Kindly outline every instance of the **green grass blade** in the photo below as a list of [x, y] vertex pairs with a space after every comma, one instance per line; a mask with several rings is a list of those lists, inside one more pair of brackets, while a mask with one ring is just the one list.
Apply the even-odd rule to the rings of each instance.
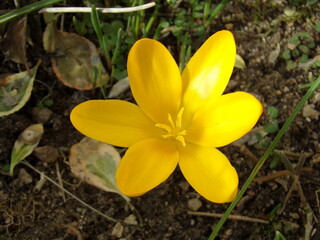
[[0, 16], [0, 24], [4, 23], [13, 19], [29, 13], [36, 11], [40, 9], [56, 3], [62, 2], [64, 0], [41, 0], [43, 1], [36, 2], [32, 4], [26, 6], [9, 12]]
[[111, 77], [112, 79], [114, 78], [115, 68], [115, 63], [117, 59], [117, 58], [120, 54], [121, 35], [122, 35], [123, 30], [120, 28], [118, 31], [117, 35], [117, 39], [115, 49], [114, 49], [112, 58], [111, 63], [112, 61]]
[[205, 22], [205, 27], [208, 27], [213, 20], [220, 12], [224, 7], [230, 0], [222, 0], [216, 7], [212, 12], [207, 22]]
[[97, 11], [94, 5], [92, 5], [91, 12], [91, 20], [96, 34], [101, 48], [106, 59], [108, 66], [111, 64], [110, 55], [107, 49], [107, 47], [105, 39], [102, 34], [101, 27], [102, 29], [101, 25]]
[[154, 22], [158, 15], [158, 13], [159, 7], [156, 7], [156, 8], [152, 15], [147, 23], [145, 27], [145, 33], [144, 37], [148, 37], [147, 36]]
[[221, 228], [234, 208], [238, 203], [244, 194], [256, 175], [263, 165], [269, 156], [274, 150], [276, 146], [295, 119], [297, 115], [303, 107], [307, 101], [312, 95], [315, 90], [320, 86], [320, 77], [319, 75], [315, 82], [314, 81], [309, 89], [300, 101], [296, 108], [295, 108], [274, 139], [264, 154], [260, 159], [252, 171], [250, 175], [242, 187], [235, 199], [228, 208], [225, 212], [223, 216], [215, 227], [212, 233], [207, 240], [214, 240], [217, 236]]
[[114, 63], [119, 55], [120, 51], [121, 37], [123, 30], [120, 28], [117, 33], [117, 39], [116, 44], [112, 58], [112, 63]]

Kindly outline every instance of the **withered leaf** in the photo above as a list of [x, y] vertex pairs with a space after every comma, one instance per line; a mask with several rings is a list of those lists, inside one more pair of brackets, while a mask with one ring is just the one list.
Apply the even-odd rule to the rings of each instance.
[[33, 85], [37, 70], [41, 62], [39, 61], [33, 68], [28, 71], [23, 72], [15, 74], [8, 74], [0, 76], [0, 117], [8, 115], [13, 113], [17, 111], [22, 108], [29, 99], [32, 91]]
[[82, 141], [72, 146], [70, 150], [69, 160], [70, 164], [71, 170], [74, 174], [76, 176], [85, 182], [101, 189], [105, 191], [119, 193], [126, 201], [130, 201], [129, 198], [121, 193], [117, 186], [115, 178], [115, 173], [118, 165], [120, 161], [120, 156], [116, 149], [110, 145], [105, 143], [101, 142], [85, 137]]
[[[47, 25], [46, 29], [43, 36], [44, 49], [53, 55], [51, 59], [53, 70], [60, 81], [67, 86], [80, 90], [89, 90], [95, 87], [98, 87], [106, 83], [106, 72], [102, 64], [97, 50], [94, 44], [87, 39], [76, 34], [59, 31], [56, 27], [54, 22]], [[99, 80], [95, 79], [95, 72], [101, 72], [102, 78]]]
[[126, 77], [116, 82], [112, 87], [108, 96], [108, 98], [112, 98], [117, 97], [124, 92], [130, 88], [129, 80], [128, 77]]
[[11, 177], [13, 175], [13, 171], [15, 166], [21, 161], [25, 158], [30, 155], [37, 146], [40, 141], [41, 138], [44, 131], [43, 125], [41, 124], [33, 124], [28, 127], [23, 131], [15, 142], [12, 152], [11, 156], [10, 173]]
[[27, 16], [24, 16], [24, 17], [17, 19], [11, 21], [7, 23], [6, 30], [3, 43], [2, 48], [3, 53], [11, 60], [19, 64], [24, 64], [28, 70], [28, 68], [26, 56], [26, 36], [27, 20]]

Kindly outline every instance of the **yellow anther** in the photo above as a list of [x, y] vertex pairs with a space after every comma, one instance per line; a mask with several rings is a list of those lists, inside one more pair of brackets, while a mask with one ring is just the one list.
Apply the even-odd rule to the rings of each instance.
[[169, 125], [165, 124], [157, 123], [159, 124], [155, 124], [155, 126], [167, 131], [169, 134], [172, 132], [172, 129]]
[[185, 141], [183, 136], [179, 135], [175, 138], [175, 139], [179, 141], [180, 141], [181, 144], [185, 147], [186, 146]]
[[179, 132], [178, 135], [186, 135], [187, 130], [186, 132], [186, 130], [183, 130]]
[[183, 130], [181, 129], [182, 125], [182, 116], [184, 109], [185, 108], [181, 108], [176, 117], [175, 122], [174, 122], [172, 117], [171, 114], [168, 114], [168, 120], [169, 124], [159, 123], [155, 124], [155, 126], [160, 128], [166, 131], [168, 133], [161, 136], [164, 138], [173, 138], [173, 139], [178, 141], [184, 146], [186, 145], [184, 137], [186, 134], [186, 130]]
[[169, 112], [168, 116], [168, 120], [172, 128], [174, 129], [175, 127], [171, 114]]
[[166, 135], [162, 135], [162, 136], [164, 139], [172, 137], [172, 134], [164, 134]]
[[179, 112], [178, 112], [176, 120], [176, 128], [181, 128], [182, 124], [182, 115], [184, 111], [184, 110], [183, 106]]

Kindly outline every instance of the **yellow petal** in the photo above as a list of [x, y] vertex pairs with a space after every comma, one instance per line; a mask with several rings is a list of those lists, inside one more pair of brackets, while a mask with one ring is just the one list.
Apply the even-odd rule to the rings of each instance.
[[138, 41], [137, 41], [131, 49], [128, 58], [128, 73], [131, 90], [136, 101], [143, 111], [153, 120], [158, 123], [162, 123], [167, 121], [168, 113], [175, 115], [179, 109], [181, 101], [181, 78], [178, 66], [170, 53], [160, 42], [149, 39], [143, 39]]
[[189, 120], [196, 111], [200, 107], [206, 102], [211, 100], [221, 95], [225, 89], [233, 70], [236, 54], [236, 48], [234, 38], [231, 32], [224, 30], [225, 31], [220, 31], [211, 36], [201, 47], [195, 54], [188, 63], [182, 74], [183, 90], [184, 95], [183, 100], [183, 105], [185, 108], [185, 117]]
[[180, 168], [183, 174], [192, 187], [201, 195], [210, 201], [217, 203], [223, 203], [232, 201], [235, 197], [237, 193], [238, 183], [238, 178], [237, 173], [224, 154], [214, 148], [207, 148], [198, 146], [191, 144], [187, 144], [187, 146], [181, 149], [179, 163]]
[[143, 139], [161, 136], [162, 133], [160, 129], [156, 128], [154, 123], [145, 115], [137, 105], [128, 102], [117, 100], [92, 100], [81, 103], [72, 110], [70, 117], [72, 123], [78, 131], [91, 138], [114, 145], [122, 147], [128, 147], [137, 142]]
[[179, 155], [175, 145], [171, 141], [167, 141], [155, 139], [149, 139], [137, 143], [128, 149], [120, 163], [116, 173], [116, 179], [118, 187], [125, 195], [134, 197], [141, 195], [154, 188], [167, 179], [176, 167]]
[[186, 141], [200, 145], [210, 147], [220, 147], [228, 144], [240, 138], [252, 129], [263, 112], [262, 104], [253, 95], [243, 92], [236, 92], [223, 95], [217, 99], [217, 101], [210, 102], [198, 110], [191, 122], [187, 131]]

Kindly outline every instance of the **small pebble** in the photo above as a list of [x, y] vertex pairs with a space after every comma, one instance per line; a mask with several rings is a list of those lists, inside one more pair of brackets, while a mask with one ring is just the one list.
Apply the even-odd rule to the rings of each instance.
[[35, 122], [40, 123], [45, 123], [49, 121], [53, 113], [50, 109], [45, 107], [42, 108], [36, 107], [35, 106], [32, 110], [32, 117]]
[[55, 163], [58, 158], [59, 154], [58, 150], [54, 147], [50, 146], [46, 145], [48, 146], [44, 146], [38, 147], [36, 148], [33, 153], [36, 157], [42, 161], [49, 163]]
[[297, 213], [290, 213], [291, 218], [295, 219], [299, 219], [300, 217], [301, 216]]
[[287, 93], [288, 92], [291, 90], [286, 86], [283, 88], [283, 92]]
[[232, 30], [234, 26], [232, 23], [228, 23], [226, 24], [225, 25], [226, 29], [228, 30]]
[[202, 205], [202, 202], [197, 198], [192, 198], [194, 199], [190, 199], [188, 202], [188, 208], [192, 210], [192, 211], [196, 211], [200, 209]]
[[315, 103], [319, 101], [320, 101], [320, 93], [315, 93], [313, 99], [314, 104]]
[[137, 225], [138, 223], [135, 216], [131, 214], [132, 215], [130, 215], [124, 220], [124, 224], [125, 223], [129, 225]]
[[315, 154], [312, 159], [312, 163], [320, 163], [320, 154]]
[[279, 90], [276, 90], [275, 92], [277, 96], [278, 94], [278, 96], [282, 94], [283, 93]]
[[190, 186], [188, 182], [184, 181], [183, 181], [179, 183], [179, 185], [183, 191], [184, 192], [188, 191], [188, 190]]
[[117, 237], [117, 238], [121, 238], [123, 234], [124, 227], [123, 226], [120, 222], [117, 222], [114, 227], [112, 231], [111, 235]]
[[223, 237], [227, 239], [232, 235], [232, 229], [228, 229], [224, 232]]
[[15, 183], [16, 185], [21, 187], [21, 186], [32, 183], [33, 180], [31, 175], [23, 168], [22, 167], [19, 171], [18, 178], [17, 177], [14, 181], [14, 185]]
[[318, 120], [319, 116], [319, 112], [315, 110], [315, 106], [312, 104], [306, 104], [303, 108], [303, 116], [306, 118], [312, 118], [316, 120]]

